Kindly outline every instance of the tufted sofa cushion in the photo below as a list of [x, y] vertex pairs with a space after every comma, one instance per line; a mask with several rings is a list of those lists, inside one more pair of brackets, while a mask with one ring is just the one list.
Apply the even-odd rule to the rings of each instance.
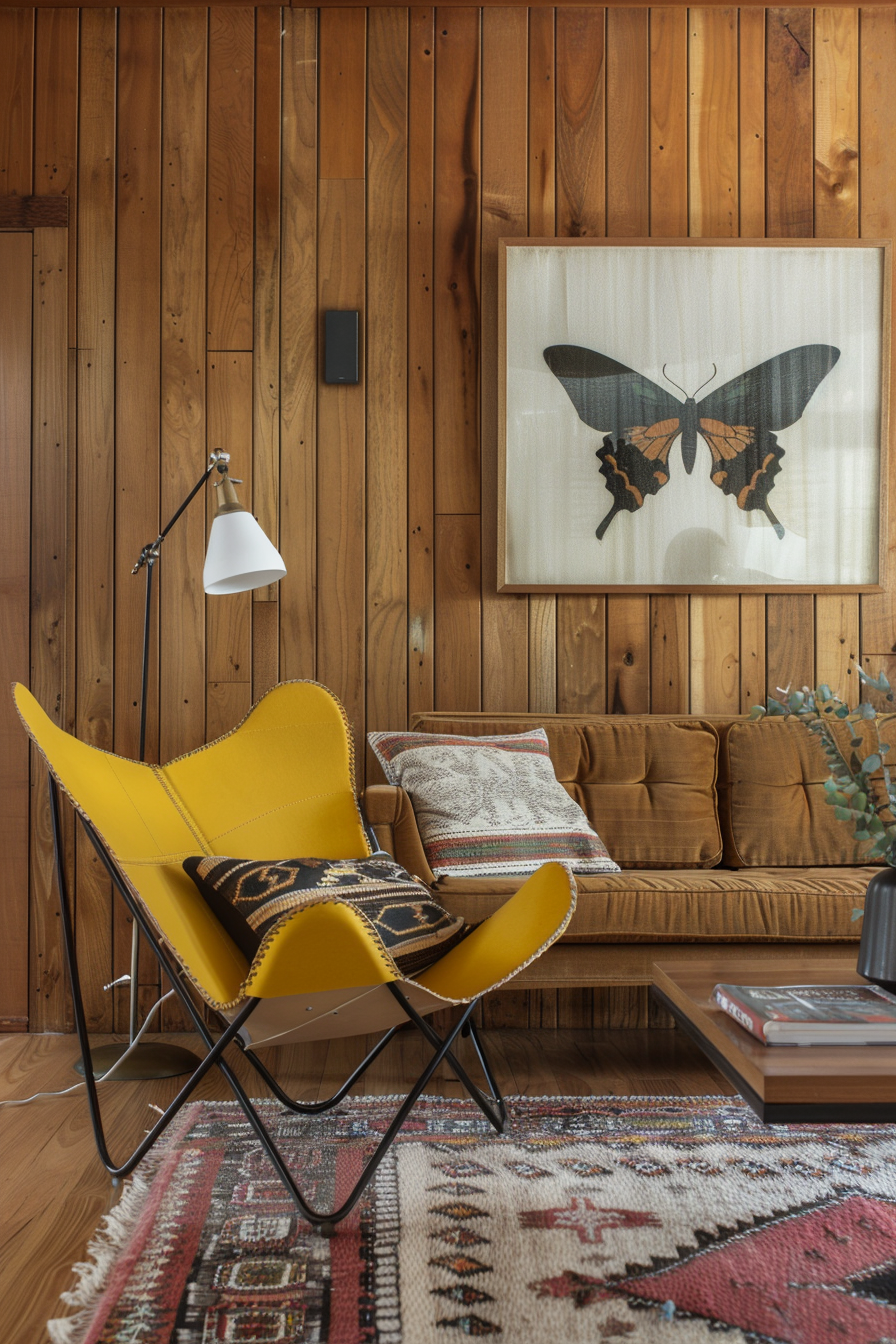
[[612, 858], [623, 868], [664, 869], [714, 867], [722, 857], [722, 841], [717, 812], [716, 784], [718, 736], [712, 724], [696, 718], [667, 719], [648, 716], [608, 716], [600, 719], [569, 716], [449, 715], [415, 717], [413, 731], [468, 735], [492, 735], [527, 732], [535, 725], [546, 728], [555, 774], [601, 836]]
[[[825, 757], [818, 741], [798, 720], [769, 718], [756, 722], [747, 720], [735, 721], [721, 729], [720, 810], [725, 847], [724, 862], [728, 867], [854, 867], [867, 862], [867, 844], [853, 839], [852, 826], [836, 819], [824, 798], [824, 782], [829, 777]], [[896, 742], [896, 716], [884, 716], [881, 735], [885, 741]], [[875, 749], [871, 729], [866, 725], [857, 729], [868, 741], [860, 756]], [[844, 727], [844, 751], [854, 728]]]

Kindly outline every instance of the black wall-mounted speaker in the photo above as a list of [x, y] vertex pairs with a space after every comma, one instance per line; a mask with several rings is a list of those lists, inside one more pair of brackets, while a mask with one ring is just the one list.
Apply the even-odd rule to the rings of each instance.
[[328, 310], [325, 314], [325, 340], [324, 381], [329, 384], [356, 384], [359, 380], [359, 311]]

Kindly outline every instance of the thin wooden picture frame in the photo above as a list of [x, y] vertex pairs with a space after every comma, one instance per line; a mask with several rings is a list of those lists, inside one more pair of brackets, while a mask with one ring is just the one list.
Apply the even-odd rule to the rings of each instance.
[[[727, 593], [879, 593], [887, 590], [892, 352], [892, 243], [882, 239], [680, 239], [509, 238], [499, 240], [498, 385], [498, 592]], [[623, 425], [603, 425], [609, 386], [617, 409], [635, 394], [645, 402], [633, 435], [614, 439]], [[775, 379], [765, 425], [731, 425], [717, 408], [757, 420], [757, 386], [767, 390]]]

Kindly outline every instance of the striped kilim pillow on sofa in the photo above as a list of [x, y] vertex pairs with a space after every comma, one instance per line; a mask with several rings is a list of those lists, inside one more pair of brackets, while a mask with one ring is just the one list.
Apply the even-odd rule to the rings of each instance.
[[556, 779], [545, 730], [538, 728], [515, 736], [467, 737], [407, 732], [375, 732], [367, 735], [390, 783], [401, 786], [410, 795], [428, 862], [436, 877], [528, 874], [550, 860], [566, 863], [575, 873], [619, 872], [586, 815]]

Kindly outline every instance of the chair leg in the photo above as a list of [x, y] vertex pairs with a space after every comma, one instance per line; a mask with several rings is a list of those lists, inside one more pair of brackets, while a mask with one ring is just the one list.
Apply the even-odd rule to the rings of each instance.
[[[253, 1050], [237, 1040], [246, 1058], [264, 1080], [278, 1101], [291, 1112], [302, 1114], [318, 1114], [326, 1112], [343, 1100], [357, 1080], [361, 1077], [390, 1042], [400, 1027], [396, 1026], [387, 1031], [343, 1085], [327, 1100], [315, 1103], [301, 1103], [290, 1097], [280, 1085], [277, 1079]], [[502, 1133], [506, 1120], [506, 1108], [484, 1051], [484, 1047], [473, 1026], [472, 1019], [468, 1019], [461, 1032], [463, 1037], [471, 1037], [490, 1091], [490, 1096], [486, 1098], [450, 1051], [445, 1056], [446, 1061], [497, 1132]], [[426, 1019], [417, 1014], [397, 988], [388, 985], [408, 1016], [435, 1049], [441, 1045], [442, 1039]]]
[[[488, 1062], [481, 1042], [475, 1032], [471, 1010], [467, 1010], [451, 1038], [459, 1033], [463, 1036], [469, 1035], [472, 1039], [487, 1082], [492, 1094], [487, 1098], [473, 1082], [450, 1050], [445, 1052], [445, 1059], [472, 1099], [479, 1107], [497, 1133], [502, 1133], [506, 1122], [506, 1107]], [[418, 1013], [393, 983], [386, 986], [401, 1004], [405, 1012], [432, 1045], [437, 1046], [443, 1041], [429, 1022]], [[472, 1007], [476, 1006], [479, 1000], [475, 1000]]]
[[342, 1086], [327, 1100], [314, 1103], [301, 1103], [289, 1096], [283, 1089], [276, 1078], [252, 1049], [244, 1045], [241, 1039], [237, 1039], [246, 1059], [263, 1079], [280, 1103], [290, 1111], [302, 1114], [319, 1114], [327, 1111], [342, 1101], [356, 1081], [361, 1077], [394, 1037], [400, 1026], [396, 1026], [386, 1032]]

